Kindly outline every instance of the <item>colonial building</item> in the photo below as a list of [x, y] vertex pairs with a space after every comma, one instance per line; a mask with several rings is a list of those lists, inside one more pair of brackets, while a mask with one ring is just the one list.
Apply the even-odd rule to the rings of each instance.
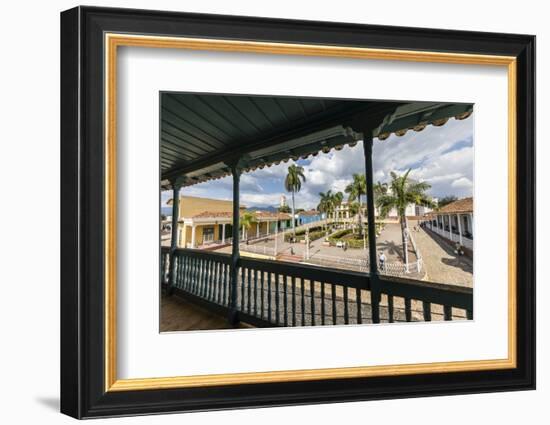
[[473, 230], [474, 226], [473, 217], [473, 197], [458, 200], [444, 206], [437, 211], [434, 211], [424, 216], [423, 225], [426, 229], [430, 230], [452, 243], [459, 242], [462, 247], [465, 248], [467, 253], [471, 253], [473, 249]]
[[[195, 248], [204, 248], [230, 244], [232, 240], [232, 221], [233, 217], [232, 208], [233, 202], [229, 201], [187, 196], [181, 196], [179, 204], [178, 237], [177, 243], [178, 247]], [[249, 211], [254, 217], [254, 222], [248, 229], [240, 227], [239, 232], [241, 240], [260, 238], [283, 230], [291, 226], [291, 215], [283, 213], [263, 211]], [[244, 215], [247, 207], [240, 205], [240, 216]], [[168, 205], [173, 201], [169, 200]]]
[[[329, 216], [337, 221], [340, 220], [351, 219], [355, 216], [350, 210], [350, 203], [344, 201], [340, 205], [336, 206], [334, 213]], [[405, 215], [408, 217], [421, 216], [431, 211], [431, 209], [427, 207], [418, 205], [411, 203], [406, 208]], [[392, 219], [397, 219], [398, 215], [397, 210], [394, 208], [388, 212], [387, 218]], [[362, 214], [366, 219], [367, 213], [367, 208], [366, 204], [362, 204]], [[377, 218], [380, 214], [379, 208], [375, 208], [375, 215]]]
[[[328, 216], [336, 221], [340, 220], [349, 219], [354, 217], [354, 214], [350, 210], [350, 202], [344, 201], [335, 207], [334, 211]], [[363, 217], [366, 215], [366, 205], [362, 204]]]
[[311, 210], [302, 211], [296, 214], [296, 226], [318, 222], [325, 219], [325, 214], [313, 209]]

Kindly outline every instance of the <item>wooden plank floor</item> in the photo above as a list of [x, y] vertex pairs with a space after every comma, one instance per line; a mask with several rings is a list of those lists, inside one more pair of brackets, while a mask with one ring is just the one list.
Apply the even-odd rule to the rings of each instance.
[[[161, 300], [160, 329], [161, 332], [174, 331], [206, 330], [227, 329], [235, 328], [229, 324], [226, 318], [208, 311], [190, 302], [174, 296], [170, 297], [163, 296]], [[249, 327], [248, 325], [240, 324], [237, 328]]]

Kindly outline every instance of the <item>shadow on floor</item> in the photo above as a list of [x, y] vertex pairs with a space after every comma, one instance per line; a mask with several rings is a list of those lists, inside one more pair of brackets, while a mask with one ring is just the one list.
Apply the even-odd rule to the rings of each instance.
[[35, 400], [38, 403], [52, 410], [59, 412], [60, 408], [60, 401], [58, 397], [36, 397]]
[[458, 256], [454, 254], [453, 253], [453, 258], [449, 259], [450, 258], [442, 258], [441, 261], [445, 265], [454, 267], [459, 268], [465, 272], [472, 272], [472, 265], [470, 261], [466, 258], [463, 256]]
[[[190, 302], [176, 296], [168, 297], [163, 296], [161, 301], [160, 324], [160, 332], [179, 331], [213, 330], [226, 329], [233, 329], [234, 327], [228, 322], [227, 318], [209, 311]], [[238, 327], [250, 327], [247, 325], [243, 324], [239, 324]]]
[[378, 250], [386, 251], [388, 254], [397, 256], [398, 257], [402, 260], [403, 260], [403, 253], [402, 244], [398, 244], [393, 241], [390, 241], [386, 240], [382, 242], [377, 240], [377, 244], [376, 245]]
[[467, 272], [472, 272], [473, 268], [473, 263], [471, 259], [463, 255], [459, 257], [454, 251], [454, 246], [451, 246], [449, 242], [447, 242], [439, 235], [433, 232], [428, 229], [424, 229], [426, 235], [430, 237], [434, 242], [438, 244], [440, 248], [444, 250], [446, 254], [452, 258], [442, 258], [442, 263], [449, 266], [457, 267]]

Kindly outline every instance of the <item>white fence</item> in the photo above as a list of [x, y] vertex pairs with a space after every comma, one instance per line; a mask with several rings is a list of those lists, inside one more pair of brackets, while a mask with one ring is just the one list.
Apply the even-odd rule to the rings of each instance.
[[[349, 267], [361, 272], [369, 272], [370, 270], [368, 258], [351, 258], [331, 256], [316, 254], [304, 261], [306, 263], [334, 267]], [[393, 276], [405, 276], [412, 272], [420, 272], [422, 265], [422, 260], [421, 258], [414, 262], [410, 262], [408, 265], [398, 262], [384, 262], [384, 264], [379, 264], [379, 274]]]
[[257, 244], [245, 244], [241, 243], [239, 246], [239, 251], [254, 253], [268, 256], [275, 257], [276, 255], [275, 248], [269, 246]]
[[412, 271], [411, 270], [411, 264], [415, 269], [416, 267], [416, 272], [420, 272], [422, 267], [422, 256], [420, 251], [417, 246], [412, 234], [412, 233], [409, 229], [408, 223], [407, 226], [408, 240], [410, 240], [412, 246], [416, 256], [417, 260], [416, 262], [410, 263], [406, 266], [408, 272]]

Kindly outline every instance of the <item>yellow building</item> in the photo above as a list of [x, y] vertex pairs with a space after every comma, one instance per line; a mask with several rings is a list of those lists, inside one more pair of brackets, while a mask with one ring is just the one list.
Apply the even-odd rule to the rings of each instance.
[[[182, 196], [179, 203], [178, 238], [177, 247], [196, 248], [212, 248], [230, 244], [232, 240], [233, 202], [229, 201], [187, 196]], [[252, 211], [254, 222], [249, 229], [240, 228], [240, 240], [251, 240], [264, 237], [290, 227], [291, 215], [283, 213], [262, 211]], [[245, 212], [247, 207], [240, 205], [241, 217]], [[173, 202], [169, 199], [168, 204]]]

